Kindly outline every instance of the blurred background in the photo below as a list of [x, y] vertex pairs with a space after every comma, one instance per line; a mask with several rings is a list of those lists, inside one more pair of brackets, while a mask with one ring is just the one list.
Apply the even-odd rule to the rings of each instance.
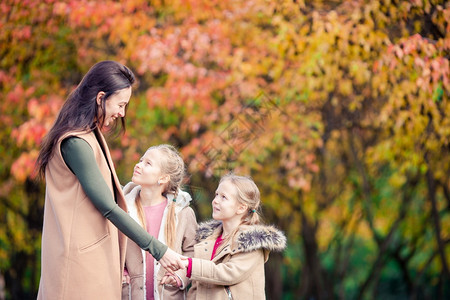
[[0, 7], [0, 299], [35, 299], [40, 279], [40, 249], [45, 187], [32, 173], [40, 142], [51, 126], [56, 114], [69, 93], [93, 64], [102, 60], [116, 60], [130, 67], [138, 78], [128, 109], [126, 135], [107, 138], [122, 185], [130, 180], [134, 165], [149, 146], [167, 142], [179, 148], [188, 167], [189, 179], [184, 188], [193, 195], [193, 204], [199, 223], [212, 217], [210, 204], [220, 176], [229, 171], [252, 176], [261, 190], [265, 222], [281, 228], [288, 237], [288, 248], [284, 253], [271, 255], [266, 267], [267, 299], [450, 299], [450, 293], [450, 144], [449, 62], [450, 52], [450, 4], [446, 1], [409, 0], [353, 1], [287, 1], [145, 0], [107, 1], [2, 0]]

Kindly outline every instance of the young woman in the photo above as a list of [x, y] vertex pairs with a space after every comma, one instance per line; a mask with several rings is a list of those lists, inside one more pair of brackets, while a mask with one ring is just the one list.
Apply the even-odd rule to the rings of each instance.
[[38, 299], [120, 299], [122, 276], [124, 266], [127, 235], [141, 247], [150, 253], [166, 268], [174, 270], [184, 266], [181, 256], [151, 236], [128, 215], [124, 198], [105, 139], [100, 129], [114, 129], [117, 121], [121, 122], [123, 130], [126, 107], [130, 99], [135, 78], [132, 72], [122, 64], [112, 61], [103, 61], [94, 65], [83, 78], [76, 89], [70, 94], [60, 111], [56, 120], [42, 144], [37, 163], [41, 175], [45, 175], [46, 187], [42, 241], [42, 250], [41, 277], [38, 295]]
[[[184, 178], [185, 168], [184, 162], [177, 150], [169, 145], [157, 145], [149, 148], [134, 169], [132, 180], [123, 189], [130, 215], [146, 229], [152, 235], [179, 253], [188, 256], [192, 256], [197, 224], [194, 212], [189, 206], [191, 199], [189, 194], [180, 190]], [[128, 242], [125, 264], [126, 268], [122, 294], [123, 299], [139, 300], [152, 299], [185, 299], [186, 288], [190, 281], [186, 276], [186, 272], [178, 271], [171, 275], [174, 280], [173, 286], [163, 286], [158, 284], [165, 272], [154, 259], [133, 242]]]
[[[192, 279], [192, 287], [188, 293], [188, 299], [235, 299], [256, 300], [265, 299], [265, 283], [264, 264], [267, 260], [270, 251], [282, 251], [286, 245], [286, 238], [282, 232], [273, 227], [260, 224], [258, 212], [260, 208], [260, 192], [251, 178], [228, 174], [221, 179], [212, 203], [213, 213], [213, 220], [200, 224], [196, 237], [198, 243], [194, 247], [194, 258], [188, 260], [187, 267], [187, 276]], [[168, 276], [162, 279], [162, 283], [173, 282], [172, 278]]]

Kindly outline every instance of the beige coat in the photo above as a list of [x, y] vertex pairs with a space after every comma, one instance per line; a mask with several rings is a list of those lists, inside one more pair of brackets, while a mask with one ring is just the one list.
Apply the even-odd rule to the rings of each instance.
[[261, 300], [265, 298], [265, 283], [264, 264], [267, 260], [270, 251], [282, 251], [286, 246], [286, 239], [283, 233], [271, 226], [257, 225], [242, 225], [234, 237], [233, 243], [228, 244], [210, 261], [216, 239], [222, 232], [221, 222], [212, 220], [199, 225], [196, 238], [199, 243], [194, 246], [194, 257], [192, 261], [192, 287], [188, 293], [188, 299], [206, 300], [212, 299], [216, 300], [227, 299]]
[[[126, 205], [106, 142], [99, 130], [92, 132], [73, 132], [65, 134], [56, 144], [53, 156], [46, 167], [46, 188], [43, 231], [42, 236], [42, 256], [41, 277], [38, 295], [38, 299], [120, 299], [122, 272], [124, 266], [126, 243], [126, 237], [108, 220], [96, 209], [84, 192], [79, 181], [64, 162], [60, 149], [61, 140], [69, 136], [76, 136], [85, 140], [92, 147], [97, 163], [102, 175], [120, 207], [126, 211]], [[95, 132], [100, 142], [96, 139]]]
[[[123, 284], [122, 293], [122, 300], [145, 300], [147, 293], [153, 293], [156, 300], [161, 299], [168, 300], [185, 299], [186, 290], [185, 289], [190, 283], [190, 279], [186, 277], [186, 270], [181, 270], [176, 272], [182, 283], [182, 287], [176, 287], [162, 286], [159, 284], [165, 273], [164, 268], [161, 268], [158, 261], [154, 260], [154, 271], [156, 275], [154, 278], [155, 291], [147, 291], [145, 281], [146, 267], [146, 256], [144, 251], [136, 244], [132, 240], [128, 241], [126, 257], [126, 267], [130, 277], [130, 282]], [[189, 206], [191, 198], [186, 192], [177, 197], [175, 209], [176, 223], [176, 237], [173, 251], [192, 258], [193, 254], [195, 241], [195, 235], [197, 228], [197, 223], [194, 211]], [[135, 200], [140, 190], [140, 186], [133, 183], [129, 183], [123, 189], [130, 216], [142, 225], [138, 217]], [[161, 242], [165, 243], [165, 236], [164, 231], [168, 209], [168, 205], [164, 212], [158, 237]], [[173, 200], [173, 195], [168, 194], [168, 204]]]

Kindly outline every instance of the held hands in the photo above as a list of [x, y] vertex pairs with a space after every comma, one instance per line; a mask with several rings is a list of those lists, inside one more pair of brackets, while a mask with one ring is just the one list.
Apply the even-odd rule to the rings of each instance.
[[184, 269], [183, 270], [187, 267], [188, 263], [188, 258], [173, 251], [172, 249], [168, 248], [166, 252], [162, 258], [159, 261], [164, 268], [171, 274], [176, 271], [180, 269]]

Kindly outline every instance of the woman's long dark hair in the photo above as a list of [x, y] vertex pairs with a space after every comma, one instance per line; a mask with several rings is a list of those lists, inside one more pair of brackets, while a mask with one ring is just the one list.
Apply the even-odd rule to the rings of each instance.
[[[46, 167], [53, 154], [54, 148], [60, 137], [68, 132], [73, 131], [91, 130], [102, 127], [105, 119], [105, 101], [112, 95], [123, 89], [130, 87], [135, 81], [135, 77], [131, 70], [125, 66], [115, 61], [103, 61], [94, 65], [85, 75], [77, 87], [68, 97], [66, 101], [63, 105], [55, 122], [50, 130], [42, 142], [40, 152], [36, 164], [39, 169], [39, 175], [44, 176]], [[105, 94], [101, 102], [102, 108], [99, 116], [99, 107], [96, 100], [98, 93], [102, 91]], [[125, 131], [125, 122], [124, 118], [120, 118], [122, 131]]]

